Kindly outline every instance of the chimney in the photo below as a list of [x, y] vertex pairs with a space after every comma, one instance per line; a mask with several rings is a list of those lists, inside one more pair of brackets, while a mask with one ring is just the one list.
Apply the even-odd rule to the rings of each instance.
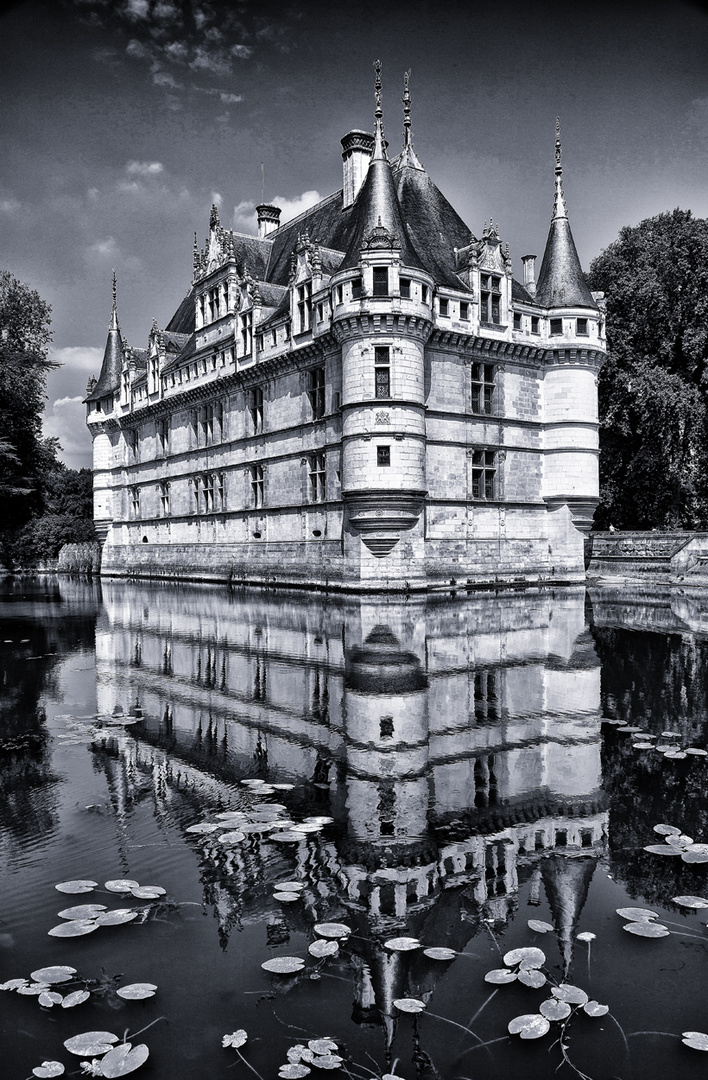
[[359, 130], [352, 130], [341, 139], [343, 164], [343, 208], [350, 206], [355, 200], [365, 178], [374, 147], [374, 136], [367, 132]]
[[258, 235], [259, 239], [263, 239], [271, 233], [279, 228], [280, 220], [281, 208], [268, 204], [261, 204], [256, 207], [258, 227]]
[[531, 254], [523, 256], [521, 260], [523, 265], [523, 284], [529, 294], [534, 298], [536, 291], [535, 268], [536, 255]]

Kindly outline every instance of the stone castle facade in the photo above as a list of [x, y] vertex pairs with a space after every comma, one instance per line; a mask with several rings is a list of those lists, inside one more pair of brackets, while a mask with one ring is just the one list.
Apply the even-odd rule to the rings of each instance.
[[560, 138], [556, 131], [555, 197], [549, 234], [537, 282], [534, 256], [524, 256], [524, 284], [513, 279], [510, 253], [491, 220], [476, 238], [432, 181], [413, 151], [407, 79], [404, 90], [404, 150], [391, 161], [383, 132], [380, 73], [377, 69], [375, 132], [351, 131], [343, 140], [343, 187], [294, 220], [280, 225], [277, 206], [259, 205], [257, 238], [224, 229], [213, 206], [205, 248], [194, 247], [194, 273], [189, 292], [164, 330], [153, 324], [146, 349], [131, 348], [120, 333], [115, 297], [102, 370], [87, 392], [87, 422], [93, 436], [96, 527], [104, 543], [102, 572], [361, 590], [420, 590], [437, 586], [581, 581], [584, 577], [583, 531], [589, 529], [598, 496], [597, 375], [605, 355], [602, 299], [589, 293], [575, 249], [563, 194]]

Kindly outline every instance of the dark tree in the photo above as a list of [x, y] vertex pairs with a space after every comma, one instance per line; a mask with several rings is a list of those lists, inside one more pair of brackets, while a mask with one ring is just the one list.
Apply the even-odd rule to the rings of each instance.
[[618, 239], [593, 261], [589, 275], [589, 286], [606, 294], [608, 358], [599, 379], [600, 419], [600, 469], [601, 501], [594, 521], [598, 527], [644, 528], [708, 527], [708, 222], [677, 209], [623, 229]]

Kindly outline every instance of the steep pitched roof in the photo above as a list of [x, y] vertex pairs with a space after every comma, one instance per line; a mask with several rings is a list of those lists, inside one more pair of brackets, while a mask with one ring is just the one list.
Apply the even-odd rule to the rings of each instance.
[[[311, 240], [334, 252], [343, 252], [347, 249], [352, 231], [356, 203], [342, 210], [342, 190], [340, 189], [297, 217], [285, 223], [275, 232], [271, 234], [272, 248], [265, 279], [274, 284], [287, 286], [290, 272], [290, 257], [297, 241], [298, 235], [307, 232]], [[331, 263], [335, 259], [331, 256]]]
[[394, 177], [403, 217], [409, 234], [424, 266], [431, 274], [436, 282], [457, 289], [466, 288], [455, 271], [455, 247], [459, 249], [470, 244], [475, 239], [470, 230], [421, 166], [409, 164], [410, 158], [403, 153], [399, 159], [400, 167], [394, 170]]
[[124, 352], [117, 314], [116, 291], [116, 276], [114, 270], [113, 279], [113, 303], [107, 339], [100, 374], [97, 382], [84, 400], [88, 402], [100, 399], [114, 393], [120, 387], [120, 379], [124, 356]]
[[193, 332], [195, 328], [195, 305], [192, 288], [190, 287], [189, 291], [180, 304], [178, 308], [166, 326], [166, 331], [184, 334], [189, 334]]

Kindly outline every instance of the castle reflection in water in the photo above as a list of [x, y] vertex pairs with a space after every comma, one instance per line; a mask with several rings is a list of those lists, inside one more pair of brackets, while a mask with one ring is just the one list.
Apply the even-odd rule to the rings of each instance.
[[[103, 583], [103, 611], [97, 622], [96, 651], [99, 711], [106, 714], [140, 710], [144, 722], [126, 732], [107, 734], [101, 755], [117, 810], [149, 794], [159, 808], [177, 807], [187, 825], [204, 814], [233, 806], [240, 777], [257, 777], [296, 785], [283, 798], [289, 811], [332, 815], [335, 825], [285, 850], [253, 834], [237, 849], [206, 843], [198, 847], [206, 898], [217, 914], [224, 943], [231, 928], [249, 919], [267, 919], [272, 941], [319, 918], [343, 918], [356, 928], [353, 950], [356, 1019], [390, 1015], [393, 997], [432, 989], [434, 963], [420, 954], [387, 954], [382, 942], [397, 932], [460, 951], [478, 931], [509, 922], [526, 881], [530, 904], [548, 899], [566, 971], [589, 883], [606, 842], [607, 817], [601, 784], [600, 729], [600, 666], [585, 620], [585, 590], [413, 600], [389, 598], [288, 598], [187, 587], [145, 587], [126, 583]], [[286, 873], [305, 882], [304, 904], [281, 914], [266, 899]]]

